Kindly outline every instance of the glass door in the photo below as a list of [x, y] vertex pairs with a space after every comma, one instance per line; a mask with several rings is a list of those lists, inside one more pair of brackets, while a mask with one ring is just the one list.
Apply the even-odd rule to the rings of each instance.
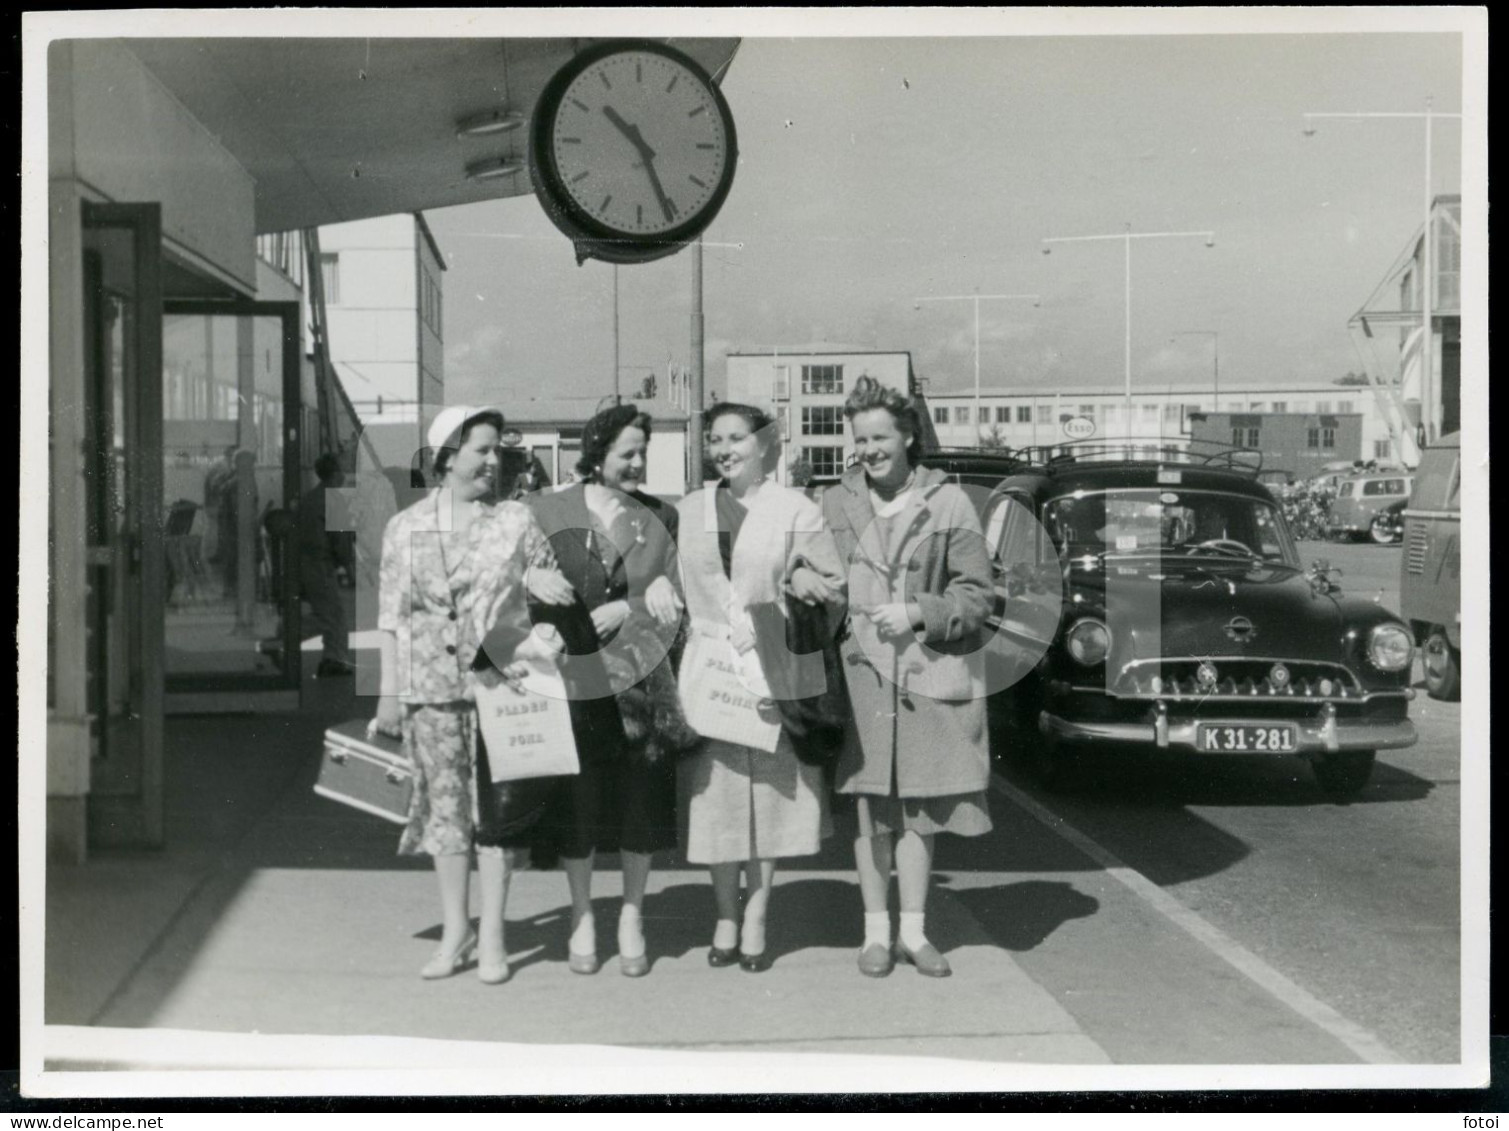
[[162, 529], [158, 510], [160, 423], [157, 401], [161, 338], [160, 209], [156, 204], [83, 204], [82, 208], [85, 440], [80, 456], [84, 465], [87, 548], [85, 604], [87, 651], [84, 675], [87, 710], [94, 721], [89, 804], [90, 839], [93, 844], [156, 845], [162, 841], [162, 701], [161, 628], [156, 612], [163, 596]]
[[[165, 598], [161, 614], [170, 709], [232, 710], [295, 705], [300, 679], [300, 618], [296, 518], [300, 486], [299, 304], [170, 300], [163, 309], [161, 494], [158, 501], [164, 525]], [[273, 693], [273, 701], [258, 703], [257, 692]]]

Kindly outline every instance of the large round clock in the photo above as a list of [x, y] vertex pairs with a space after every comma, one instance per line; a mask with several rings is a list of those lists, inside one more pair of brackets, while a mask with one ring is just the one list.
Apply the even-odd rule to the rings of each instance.
[[727, 198], [738, 160], [733, 118], [720, 91], [704, 70], [684, 53], [656, 41], [616, 40], [598, 44], [579, 53], [554, 76], [541, 94], [531, 126], [531, 170], [537, 194], [550, 217], [575, 243], [578, 263], [590, 257], [617, 263], [643, 262], [669, 255], [704, 231]]

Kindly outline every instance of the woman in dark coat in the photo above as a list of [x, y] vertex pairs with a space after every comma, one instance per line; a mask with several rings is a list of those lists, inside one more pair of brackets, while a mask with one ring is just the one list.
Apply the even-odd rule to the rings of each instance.
[[[940, 977], [951, 973], [947, 962], [924, 936], [924, 913], [936, 834], [974, 836], [991, 830], [986, 791], [989, 776], [982, 630], [992, 595], [989, 561], [977, 517], [967, 496], [937, 471], [919, 465], [920, 423], [908, 398], [861, 376], [845, 405], [858, 461], [822, 498], [823, 514], [847, 566], [852, 633], [842, 646], [855, 723], [836, 770], [836, 790], [857, 796], [856, 862], [865, 910], [865, 942], [858, 961], [862, 974], [888, 975], [896, 958], [911, 962], [923, 974]], [[900, 898], [900, 933], [891, 946], [887, 888], [894, 861]]]
[[634, 406], [616, 406], [593, 417], [584, 428], [579, 470], [585, 482], [527, 497], [559, 563], [559, 572], [537, 571], [531, 578], [531, 592], [570, 597], [570, 606], [531, 605], [533, 618], [556, 625], [566, 653], [561, 662], [582, 772], [559, 780], [536, 835], [561, 858], [569, 883], [573, 910], [568, 958], [572, 971], [587, 974], [598, 970], [591, 892], [593, 857], [596, 850], [621, 852], [624, 895], [618, 931], [621, 972], [638, 977], [649, 971], [642, 925], [642, 904], [655, 851], [677, 846], [675, 758], [659, 749], [651, 726], [639, 717], [623, 717], [649, 693], [670, 698], [662, 707], [676, 710], [668, 650], [681, 616], [682, 602], [674, 587], [676, 511], [642, 491], [651, 420]]

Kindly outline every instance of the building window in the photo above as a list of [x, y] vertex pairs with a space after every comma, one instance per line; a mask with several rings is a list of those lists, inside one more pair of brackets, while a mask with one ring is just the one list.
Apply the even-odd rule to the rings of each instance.
[[1353, 400], [1342, 400], [1338, 402], [1338, 412], [1345, 414], [1355, 412]]
[[1032, 413], [1032, 407], [1029, 405], [1020, 405], [1016, 407], [1016, 423], [1031, 423], [1033, 418]]
[[780, 435], [783, 440], [789, 438], [790, 434], [790, 411], [788, 406], [782, 406], [777, 409], [777, 418], [779, 425]]
[[1256, 427], [1249, 427], [1246, 431], [1246, 447], [1257, 449], [1260, 445], [1260, 429]]
[[1374, 458], [1382, 460], [1391, 458], [1392, 454], [1391, 440], [1387, 439], [1374, 440]]
[[1158, 419], [1159, 407], [1155, 404], [1144, 404], [1142, 407], [1142, 415], [1144, 423], [1156, 423]]
[[1081, 404], [1078, 409], [1079, 415], [1086, 417], [1093, 421], [1095, 417], [1096, 406], [1092, 404]]
[[1053, 406], [1049, 404], [1041, 404], [1037, 406], [1037, 416], [1040, 421], [1051, 423], [1053, 420]]
[[338, 253], [322, 253], [320, 257], [321, 277], [324, 300], [326, 304], [340, 304], [340, 278]]
[[971, 409], [967, 406], [956, 406], [955, 411], [955, 415], [956, 423], [962, 424], [966, 424], [970, 423], [971, 417]]
[[1272, 407], [1272, 412], [1281, 414], [1287, 412], [1287, 406], [1285, 401], [1274, 401]]
[[1011, 410], [1009, 406], [996, 406], [995, 411], [995, 419], [996, 423], [1009, 423], [1011, 416]]
[[437, 337], [441, 337], [441, 313], [442, 301], [440, 286], [429, 273], [425, 272], [421, 275], [422, 286], [421, 297], [421, 316], [424, 323], [434, 332]]
[[1321, 428], [1321, 445], [1324, 450], [1331, 450], [1335, 448], [1335, 428]]
[[773, 393], [773, 399], [784, 399], [789, 398], [790, 366], [776, 366], [774, 370]]
[[811, 467], [813, 476], [819, 478], [836, 478], [842, 473], [844, 464], [844, 449], [840, 447], [805, 447], [802, 452]]
[[1330, 400], [1322, 400], [1316, 402], [1316, 410], [1317, 414], [1329, 414], [1332, 410]]
[[802, 435], [841, 435], [843, 431], [842, 411], [839, 406], [802, 407]]
[[1173, 403], [1168, 403], [1163, 406], [1163, 421], [1165, 425], [1178, 425], [1180, 418], [1180, 405]]
[[1243, 429], [1239, 428], [1231, 428], [1231, 441], [1234, 446], [1242, 446], [1243, 440]]
[[949, 408], [941, 406], [934, 409], [934, 420], [936, 424], [948, 424], [950, 421], [950, 415]]
[[808, 394], [843, 394], [843, 365], [802, 365], [802, 392]]
[[1309, 428], [1307, 431], [1307, 447], [1313, 449], [1318, 449], [1320, 446], [1320, 428]]

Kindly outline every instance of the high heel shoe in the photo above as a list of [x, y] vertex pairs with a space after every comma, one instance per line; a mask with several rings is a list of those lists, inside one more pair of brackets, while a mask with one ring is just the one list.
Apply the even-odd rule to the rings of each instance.
[[571, 972], [582, 975], [593, 975], [600, 969], [600, 961], [595, 953], [587, 954], [579, 954], [568, 949], [568, 966]]
[[[630, 977], [641, 977], [647, 974], [650, 968], [642, 927], [637, 914], [631, 919], [621, 916], [618, 935], [621, 974]], [[625, 954], [625, 925], [630, 923], [638, 937], [638, 955]]]
[[773, 964], [773, 958], [768, 950], [757, 954], [743, 954], [739, 959], [739, 965], [744, 971], [757, 973], [768, 970]]
[[503, 984], [509, 980], [512, 972], [505, 952], [503, 957], [500, 961], [494, 962], [479, 958], [477, 970], [478, 980], [484, 984], [491, 985]]
[[477, 935], [469, 932], [467, 936], [455, 950], [448, 954], [443, 950], [438, 950], [430, 960], [421, 968], [420, 975], [425, 980], [435, 980], [450, 977], [463, 967], [477, 944]]

